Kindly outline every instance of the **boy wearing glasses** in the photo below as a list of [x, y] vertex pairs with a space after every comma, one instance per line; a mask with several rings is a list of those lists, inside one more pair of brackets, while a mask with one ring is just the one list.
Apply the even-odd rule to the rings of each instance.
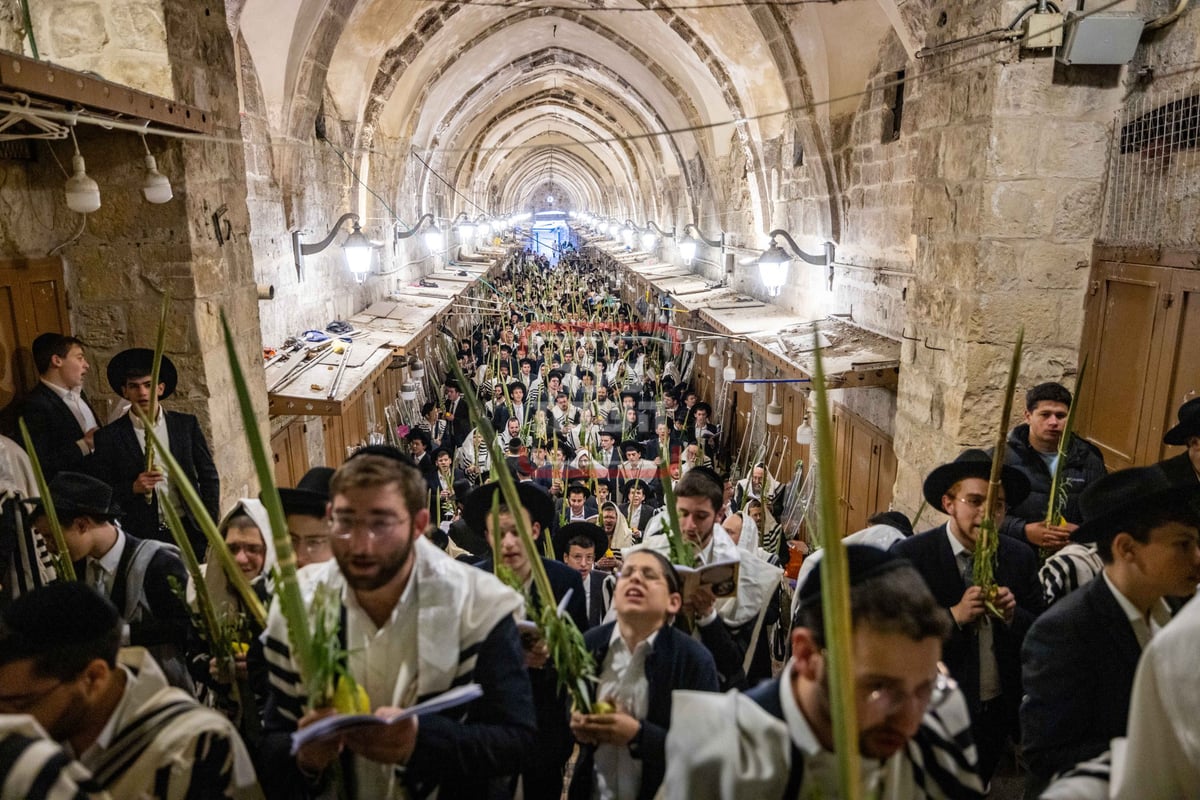
[[[983, 591], [973, 583], [974, 558], [986, 501], [992, 460], [983, 450], [965, 450], [956, 460], [933, 470], [924, 482], [923, 493], [927, 502], [950, 517], [945, 524], [894, 544], [892, 551], [909, 560], [924, 578], [939, 605], [949, 612], [954, 626], [944, 648], [944, 662], [965, 694], [972, 719], [972, 734], [979, 752], [979, 772], [985, 782], [990, 780], [1008, 737], [1019, 740], [1018, 710], [1022, 695], [1020, 653], [1024, 636], [1043, 607], [1043, 596], [1037, 576], [1037, 560], [1031, 548], [1011, 537], [999, 535], [994, 577], [999, 590], [992, 605], [1003, 617], [997, 618], [986, 607]], [[994, 516], [998, 529], [1003, 523], [1006, 508], [1020, 503], [1029, 492], [1029, 481], [1019, 469], [1004, 465]]]
[[707, 649], [671, 624], [682, 603], [679, 575], [666, 557], [649, 549], [631, 552], [618, 573], [613, 599], [617, 619], [587, 632], [584, 639], [598, 666], [597, 702], [609, 704], [593, 710], [598, 713], [572, 713], [571, 730], [582, 746], [569, 792], [569, 798], [653, 798], [661, 784], [665, 769], [666, 741], [674, 690], [717, 692], [719, 688], [715, 664]]
[[[866, 545], [847, 545], [852, 630], [852, 660], [865, 796], [891, 799], [937, 797], [966, 800], [983, 796], [969, 735], [969, 720], [962, 695], [939, 665], [943, 641], [952, 625], [912, 565], [891, 553]], [[791, 636], [792, 655], [779, 677], [745, 693], [718, 695], [676, 692], [666, 748], [667, 770], [663, 785], [667, 800], [697, 800], [751, 797], [767, 800], [839, 796], [821, 591], [822, 573], [817, 569], [804, 582]]]
[[301, 589], [307, 603], [320, 583], [340, 601], [341, 639], [348, 671], [367, 694], [372, 712], [383, 716], [467, 682], [479, 683], [484, 695], [467, 707], [444, 714], [427, 714], [384, 727], [349, 731], [336, 738], [310, 743], [289, 756], [290, 733], [334, 712], [331, 708], [310, 709], [291, 653], [286, 622], [277, 602], [272, 605], [265, 635], [271, 683], [261, 760], [273, 777], [267, 791], [277, 797], [298, 797], [321, 785], [338, 759], [352, 798], [376, 800], [406, 797], [484, 797], [519, 769], [533, 742], [535, 727], [530, 688], [513, 614], [524, 606], [522, 598], [491, 575], [450, 558], [422, 535], [429, 523], [425, 480], [406, 457], [370, 454], [353, 457], [336, 471], [330, 483], [330, 533], [334, 560], [309, 566], [300, 572]]

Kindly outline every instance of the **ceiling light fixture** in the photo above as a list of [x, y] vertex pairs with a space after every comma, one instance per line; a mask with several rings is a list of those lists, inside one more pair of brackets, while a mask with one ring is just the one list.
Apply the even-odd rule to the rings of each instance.
[[147, 172], [142, 185], [142, 191], [146, 200], [153, 204], [164, 204], [172, 199], [173, 193], [169, 179], [158, 170], [155, 157], [150, 153], [144, 133], [140, 138], [146, 151], [144, 161]]
[[835, 246], [833, 242], [825, 241], [823, 255], [817, 256], [801, 250], [789, 233], [782, 229], [774, 229], [767, 235], [771, 243], [758, 259], [760, 275], [770, 297], [778, 296], [782, 287], [787, 282], [788, 266], [793, 257], [775, 242], [776, 238], [783, 238], [794, 256], [810, 264], [829, 267], [828, 280], [829, 288], [832, 289]]
[[66, 201], [68, 208], [78, 213], [91, 213], [99, 209], [101, 201], [98, 185], [94, 180], [87, 175], [85, 162], [79, 150], [73, 127], [69, 128], [74, 150], [74, 154], [72, 159], [73, 173], [68, 179], [65, 186]]

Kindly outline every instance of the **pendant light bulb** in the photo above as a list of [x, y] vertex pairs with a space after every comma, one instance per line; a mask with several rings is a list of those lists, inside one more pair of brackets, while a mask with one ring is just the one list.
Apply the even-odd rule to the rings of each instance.
[[732, 364], [733, 355], [732, 351], [727, 351], [727, 361], [723, 371], [723, 378], [725, 382], [729, 382], [735, 380], [737, 376], [736, 371]]
[[69, 209], [78, 213], [92, 213], [99, 209], [101, 202], [98, 184], [86, 174], [85, 161], [77, 150], [72, 160], [74, 174], [67, 180], [65, 188], [66, 202]]
[[155, 157], [148, 153], [145, 157], [145, 164], [147, 172], [142, 185], [142, 191], [146, 200], [153, 204], [162, 204], [172, 200], [173, 192], [169, 179], [158, 170]]
[[766, 418], [768, 426], [773, 427], [777, 427], [782, 423], [783, 413], [782, 406], [777, 403], [776, 388], [772, 386], [771, 400], [767, 407]]

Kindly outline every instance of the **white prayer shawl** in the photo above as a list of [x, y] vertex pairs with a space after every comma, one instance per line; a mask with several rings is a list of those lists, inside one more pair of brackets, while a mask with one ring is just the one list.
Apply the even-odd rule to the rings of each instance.
[[[94, 745], [78, 759], [92, 773], [95, 781], [115, 798], [154, 798], [158, 800], [183, 800], [188, 797], [229, 798], [236, 800], [258, 800], [262, 796], [248, 752], [232, 723], [221, 713], [198, 704], [189, 694], [168, 685], [162, 671], [146, 650], [137, 647], [121, 649], [117, 662], [128, 670], [124, 696], [116, 711], [115, 726], [107, 746]], [[161, 794], [154, 793], [155, 787], [166, 787]]]
[[[239, 514], [249, 516], [260, 530], [265, 546], [264, 564], [260, 574], [251, 582], [267, 581], [269, 586], [271, 571], [277, 562], [273, 536], [266, 509], [257, 498], [242, 498], [221, 518], [219, 530], [223, 536], [232, 519]], [[204, 566], [205, 583], [217, 614], [238, 614], [242, 609], [240, 597], [230, 583], [219, 562], [211, 554]], [[195, 590], [190, 581], [187, 595], [189, 604], [195, 605]]]
[[25, 498], [37, 497], [39, 493], [29, 457], [17, 443], [8, 437], [0, 436], [0, 492], [7, 491], [19, 494]]
[[95, 785], [88, 770], [77, 761], [72, 760], [61, 745], [51, 739], [30, 715], [0, 715], [0, 800], [106, 800], [111, 796]]
[[[707, 562], [737, 561], [741, 562], [737, 592], [734, 596], [718, 600], [716, 604], [717, 613], [729, 626], [736, 627], [753, 623], [780, 585], [781, 569], [752, 554], [741, 551], [731, 538], [719, 524], [713, 524], [712, 550]], [[642, 546], [652, 549], [669, 556], [669, 545], [666, 535], [659, 533], [666, 518], [666, 511], [660, 511], [647, 524]]]
[[[619, 507], [613, 501], [606, 501], [600, 510], [602, 512], [610, 507], [617, 512], [616, 526], [610, 539], [609, 548], [615, 550], [623, 550], [634, 545], [632, 532], [625, 517], [620, 511]], [[603, 516], [601, 512], [599, 524], [603, 528]]]
[[[440, 693], [469, 678], [474, 669], [477, 656], [461, 657], [483, 641], [502, 619], [524, 608], [524, 599], [490, 573], [452, 559], [424, 537], [417, 537], [414, 571], [417, 580], [418, 648], [418, 700]], [[282, 715], [293, 720], [307, 699], [289, 648], [285, 619], [275, 598], [270, 608], [265, 636], [265, 649], [272, 686], [293, 700], [279, 705]], [[297, 572], [305, 604], [311, 603], [316, 586], [324, 583], [343, 595], [347, 588], [335, 560], [308, 566]]]
[[[782, 798], [787, 787], [793, 746], [786, 722], [771, 715], [747, 695], [737, 691], [720, 694], [677, 690], [672, 696], [672, 717], [666, 744], [666, 774], [658, 797], [667, 800], [733, 800], [737, 798]], [[960, 759], [975, 763], [974, 746], [963, 752], [955, 742], [969, 733], [969, 715], [961, 692], [955, 690], [955, 696], [923, 717], [920, 734], [926, 744], [912, 740], [882, 765], [882, 792], [876, 800], [925, 800], [982, 797], [980, 778], [971, 770], [963, 770]]]
[[[896, 542], [904, 538], [904, 533], [891, 526], [881, 524], [871, 526], [848, 535], [842, 539], [844, 544], [860, 544], [872, 546], [882, 550], [888, 550]], [[807, 556], [804, 560], [798, 573], [796, 584], [796, 590], [793, 596], [790, 618], [794, 618], [796, 612], [800, 606], [800, 589], [810, 573], [817, 568], [823, 556], [823, 549], [818, 549]]]

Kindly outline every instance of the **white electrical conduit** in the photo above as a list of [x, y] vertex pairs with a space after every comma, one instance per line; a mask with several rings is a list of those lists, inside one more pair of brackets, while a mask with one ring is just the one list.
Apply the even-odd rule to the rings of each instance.
[[1178, 0], [1176, 6], [1172, 11], [1145, 24], [1143, 31], [1157, 30], [1173, 23], [1184, 13], [1191, 0]]

